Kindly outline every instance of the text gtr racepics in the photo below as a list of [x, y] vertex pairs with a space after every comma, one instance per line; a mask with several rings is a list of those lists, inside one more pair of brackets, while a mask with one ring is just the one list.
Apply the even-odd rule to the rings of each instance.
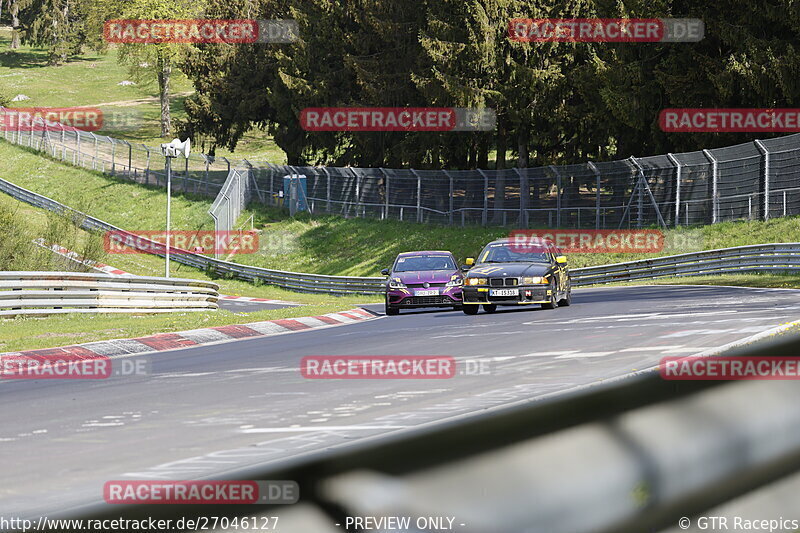
[[385, 309], [386, 315], [398, 315], [400, 308], [445, 307], [460, 308], [462, 300], [463, 273], [459, 270], [453, 254], [446, 251], [417, 251], [402, 253], [398, 255], [391, 269], [384, 269], [381, 274], [389, 276], [386, 287]]
[[532, 244], [519, 244], [509, 239], [501, 239], [487, 244], [478, 257], [477, 263], [471, 258], [467, 258], [467, 264], [463, 268], [468, 270], [463, 289], [463, 312], [469, 315], [477, 314], [481, 304], [486, 312], [494, 312], [498, 305], [512, 305], [541, 304], [544, 309], [555, 309], [558, 305], [567, 306], [571, 304], [571, 283], [565, 257], [559, 249], [547, 242]]

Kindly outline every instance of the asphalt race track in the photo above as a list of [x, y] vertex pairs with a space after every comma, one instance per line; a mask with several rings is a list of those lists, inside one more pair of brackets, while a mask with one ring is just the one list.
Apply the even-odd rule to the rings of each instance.
[[[654, 366], [663, 355], [687, 355], [736, 341], [800, 318], [800, 291], [697, 286], [633, 286], [575, 290], [572, 307], [547, 311], [536, 308], [499, 308], [498, 313], [470, 316], [447, 310], [410, 312], [355, 324], [161, 353], [146, 357], [150, 363], [149, 374], [98, 380], [20, 380], [0, 382], [3, 409], [0, 430], [0, 456], [4, 457], [0, 516], [44, 516], [101, 500], [104, 481], [116, 479], [186, 479], [199, 478], [350, 442], [359, 439], [561, 391]], [[305, 380], [299, 373], [299, 358], [308, 355], [449, 355], [458, 358], [458, 375], [450, 380]], [[467, 360], [473, 372], [482, 363], [484, 372], [466, 375]]]

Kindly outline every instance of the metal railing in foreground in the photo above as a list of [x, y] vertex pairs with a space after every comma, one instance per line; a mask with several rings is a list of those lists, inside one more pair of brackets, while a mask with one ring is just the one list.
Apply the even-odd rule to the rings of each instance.
[[68, 272], [39, 272], [5, 271], [0, 273], [0, 317], [17, 316], [37, 316], [72, 313], [155, 313], [214, 310], [218, 308], [218, 285], [212, 282], [175, 278], [166, 278]]
[[[800, 384], [792, 381], [663, 381], [657, 371], [648, 370], [579, 390], [363, 440], [339, 448], [320, 451], [226, 474], [223, 479], [258, 480], [294, 480], [300, 485], [300, 503], [288, 507], [214, 505], [196, 506], [86, 506], [79, 515], [96, 518], [126, 517], [279, 516], [280, 531], [325, 533], [342, 532], [348, 516], [454, 517], [464, 533], [517, 533], [522, 532], [573, 533], [638, 533], [674, 527], [681, 517], [690, 517], [759, 488], [770, 489], [769, 484], [800, 470]], [[789, 336], [729, 351], [726, 355], [791, 357], [800, 352], [800, 339]]]

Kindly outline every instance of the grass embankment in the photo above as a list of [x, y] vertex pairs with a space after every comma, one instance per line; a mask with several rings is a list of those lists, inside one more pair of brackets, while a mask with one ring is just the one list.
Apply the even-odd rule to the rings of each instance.
[[[78, 57], [58, 66], [48, 66], [46, 49], [23, 45], [17, 50], [10, 50], [10, 27], [0, 28], [0, 94], [12, 98], [20, 94], [28, 96], [29, 100], [12, 103], [12, 107], [31, 107], [36, 106], [55, 107], [90, 106], [101, 107], [105, 113], [118, 114], [133, 119], [123, 129], [104, 129], [99, 133], [130, 141], [155, 146], [164, 141], [160, 136], [160, 106], [155, 76], [150, 80], [141, 80], [135, 85], [118, 85], [125, 80], [132, 81], [126, 65], [120, 65], [117, 58], [117, 50], [112, 46], [104, 55], [88, 49]], [[220, 147], [215, 154], [237, 160], [245, 158], [252, 161], [286, 162], [286, 155], [265, 132], [257, 130], [245, 134], [234, 153]], [[172, 121], [185, 119], [184, 99], [194, 91], [191, 82], [177, 70], [173, 69], [170, 106]]]

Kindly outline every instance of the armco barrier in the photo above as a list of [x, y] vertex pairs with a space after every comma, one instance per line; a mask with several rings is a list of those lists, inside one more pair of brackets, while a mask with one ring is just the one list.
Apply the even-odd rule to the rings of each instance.
[[678, 277], [757, 272], [794, 273], [800, 271], [800, 243], [777, 243], [771, 244], [743, 246], [689, 253], [621, 263], [575, 269], [571, 271], [573, 284], [577, 286], [668, 277]]
[[[571, 269], [573, 285], [578, 286], [669, 277], [712, 275], [712, 274], [761, 272], [794, 273], [800, 271], [800, 243], [777, 243], [710, 250], [600, 266]], [[172, 254], [173, 261], [222, 275], [250, 281], [258, 281], [296, 291], [335, 294], [368, 294], [381, 293], [384, 289], [385, 277], [355, 277], [320, 275], [267, 269], [239, 264], [190, 253]], [[125, 231], [112, 225], [74, 210], [42, 195], [30, 191], [0, 178], [0, 190], [19, 200], [47, 210], [72, 214], [84, 229], [96, 231]]]
[[[333, 294], [376, 293], [383, 289], [385, 278], [379, 277], [356, 277], [317, 275], [267, 269], [243, 265], [191, 253], [171, 254], [171, 260], [207, 271], [212, 271], [221, 276], [229, 276], [249, 281], [259, 280], [265, 283], [300, 292], [316, 292]], [[95, 218], [79, 212], [56, 201], [23, 188], [0, 178], [0, 190], [19, 200], [40, 208], [67, 214], [73, 217], [82, 228], [91, 231], [107, 231], [124, 232], [126, 231]], [[154, 242], [146, 246], [150, 251], [158, 246]], [[151, 243], [147, 239], [137, 238], [138, 242]]]
[[218, 285], [212, 282], [175, 278], [113, 276], [115, 275], [66, 272], [24, 272], [6, 271], [0, 273], [0, 317], [21, 315], [32, 316], [73, 313], [152, 313], [214, 310], [218, 308]]

